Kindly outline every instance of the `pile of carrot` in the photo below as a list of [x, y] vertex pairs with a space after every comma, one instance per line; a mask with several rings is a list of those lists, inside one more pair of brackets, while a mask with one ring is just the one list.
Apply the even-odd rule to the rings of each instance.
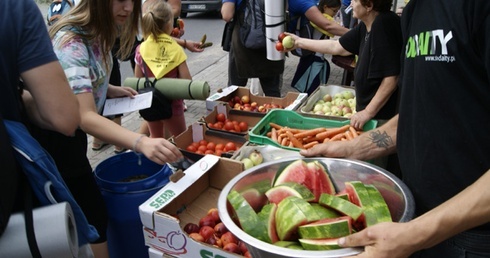
[[267, 137], [271, 138], [275, 142], [283, 146], [285, 146], [303, 149], [309, 149], [317, 144], [332, 141], [350, 140], [356, 137], [362, 133], [349, 125], [345, 125], [340, 127], [328, 128], [323, 127], [311, 129], [303, 129], [291, 128], [286, 126], [282, 126], [272, 122], [270, 122], [271, 131], [267, 132]]

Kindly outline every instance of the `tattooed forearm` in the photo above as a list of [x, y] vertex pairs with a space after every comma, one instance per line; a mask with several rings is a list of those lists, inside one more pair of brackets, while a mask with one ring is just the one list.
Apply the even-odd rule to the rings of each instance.
[[378, 147], [387, 149], [392, 146], [394, 145], [393, 140], [386, 132], [387, 131], [381, 132], [379, 130], [375, 130], [369, 133], [369, 139]]

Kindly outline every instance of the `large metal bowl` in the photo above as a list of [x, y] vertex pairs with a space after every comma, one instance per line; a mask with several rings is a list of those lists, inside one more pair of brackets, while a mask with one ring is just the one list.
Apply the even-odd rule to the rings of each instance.
[[[264, 242], [253, 237], [244, 232], [232, 219], [230, 215], [232, 209], [227, 200], [227, 195], [233, 190], [240, 192], [256, 188], [262, 185], [272, 182], [277, 172], [299, 158], [290, 158], [279, 161], [274, 161], [265, 163], [247, 170], [243, 172], [231, 180], [223, 189], [220, 194], [218, 201], [218, 208], [220, 217], [225, 226], [240, 239], [246, 243], [249, 251], [254, 258], [293, 257], [298, 258], [302, 257], [306, 258], [321, 257], [341, 257], [358, 254], [362, 252], [362, 248], [344, 248], [335, 250], [323, 251], [316, 251], [296, 250], [280, 247]], [[302, 158], [307, 162], [316, 160], [324, 164], [330, 173], [331, 177], [337, 190], [340, 191], [344, 189], [344, 182], [353, 181], [360, 181], [366, 184], [371, 184], [377, 187], [385, 199], [387, 203], [394, 221], [403, 222], [411, 220], [414, 215], [415, 206], [413, 197], [410, 191], [402, 181], [389, 172], [377, 166], [361, 161], [344, 159], [322, 158]], [[266, 203], [267, 199], [263, 194], [257, 196], [254, 201], [254, 205], [262, 205]]]

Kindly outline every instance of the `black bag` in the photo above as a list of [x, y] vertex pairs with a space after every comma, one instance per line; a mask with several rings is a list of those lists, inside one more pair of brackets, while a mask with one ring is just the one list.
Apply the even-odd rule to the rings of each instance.
[[142, 118], [147, 121], [155, 121], [167, 119], [172, 117], [172, 109], [171, 100], [170, 100], [158, 90], [154, 87], [156, 79], [154, 81], [150, 81], [148, 77], [148, 71], [146, 63], [143, 60], [143, 66], [145, 73], [145, 79], [144, 88], [140, 89], [137, 88], [138, 93], [142, 93], [153, 92], [153, 97], [151, 107], [145, 109], [139, 110], [139, 112]]
[[0, 174], [0, 238], [8, 223], [11, 214], [13, 209], [18, 186], [19, 178], [18, 168], [15, 160], [10, 142], [10, 140], [3, 122], [1, 114], [0, 115], [0, 164], [2, 164], [2, 171]]
[[221, 45], [223, 50], [229, 52], [231, 48], [232, 37], [234, 25], [235, 23], [235, 19], [234, 19], [229, 22], [225, 23], [224, 29], [223, 32]]
[[266, 39], [265, 30], [265, 21], [264, 0], [242, 0], [245, 2], [243, 24], [242, 23], [239, 30], [240, 32], [240, 39], [242, 43], [246, 48], [253, 49], [258, 49], [265, 48], [267, 43]]

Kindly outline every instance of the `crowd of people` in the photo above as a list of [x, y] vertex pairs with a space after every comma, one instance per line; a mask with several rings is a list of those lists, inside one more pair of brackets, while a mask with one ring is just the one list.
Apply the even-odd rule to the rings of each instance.
[[[302, 38], [293, 34], [294, 46], [284, 52], [300, 49], [327, 54], [359, 56], [354, 78], [358, 112], [351, 117], [351, 125], [360, 129], [370, 118], [382, 121], [381, 126], [363, 134], [353, 140], [324, 143], [299, 153], [306, 157], [324, 156], [367, 160], [397, 153], [403, 179], [413, 194], [416, 204], [416, 217], [408, 223], [381, 223], [339, 240], [340, 246], [365, 248], [357, 257], [490, 257], [490, 153], [489, 120], [490, 78], [490, 2], [475, 0], [410, 0], [399, 16], [392, 11], [392, 0], [360, 0], [342, 1], [341, 12], [353, 15], [341, 25], [324, 16], [314, 0], [288, 0], [289, 14], [301, 16], [339, 39], [320, 39]], [[109, 257], [106, 238], [107, 218], [105, 204], [94, 178], [87, 154], [87, 135], [91, 135], [104, 142], [140, 153], [160, 165], [183, 158], [178, 148], [163, 137], [163, 125], [171, 121], [170, 132], [176, 134], [184, 130], [183, 103], [178, 100], [172, 103], [173, 115], [169, 121], [148, 121], [149, 136], [126, 129], [100, 114], [106, 98], [133, 97], [138, 93], [131, 88], [108, 83], [115, 60], [111, 53], [117, 39], [120, 44], [115, 56], [124, 60], [134, 54], [135, 76], [154, 75], [158, 77], [192, 78], [187, 66], [184, 50], [200, 51], [199, 42], [169, 37], [178, 8], [164, 1], [148, 0], [145, 6], [140, 0], [82, 0], [47, 30], [37, 6], [32, 0], [2, 0], [0, 4], [0, 35], [3, 40], [0, 44], [0, 86], [5, 94], [0, 94], [0, 118], [27, 123], [32, 134], [53, 158], [63, 179], [90, 223], [97, 229], [100, 238], [90, 244], [95, 257]], [[245, 85], [248, 78], [259, 78], [264, 92], [267, 96], [279, 96], [285, 61], [267, 62], [264, 50], [251, 50], [244, 47], [238, 39], [238, 28], [244, 23], [236, 22], [229, 57], [229, 85]], [[242, 0], [223, 0], [222, 17], [226, 21], [243, 19]], [[147, 62], [154, 53], [146, 50], [160, 47], [159, 43], [170, 49], [165, 58], [173, 63], [172, 67], [162, 70]], [[143, 44], [135, 48], [135, 40], [142, 33]], [[239, 68], [244, 64], [251, 66], [247, 71]], [[25, 85], [19, 89], [19, 77]], [[21, 22], [28, 16], [31, 23]]]

